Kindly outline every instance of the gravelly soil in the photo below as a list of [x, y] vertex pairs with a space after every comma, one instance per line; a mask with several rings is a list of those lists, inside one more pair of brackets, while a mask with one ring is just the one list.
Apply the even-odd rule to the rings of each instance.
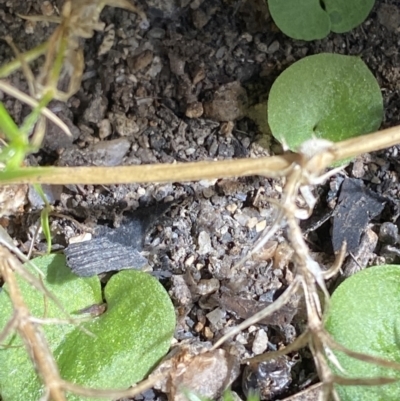
[[[262, 156], [279, 150], [279, 146], [266, 135], [267, 130], [253, 112], [262, 108], [274, 79], [289, 65], [307, 55], [326, 52], [360, 56], [375, 75], [383, 92], [385, 108], [384, 128], [399, 124], [399, 45], [400, 9], [397, 1], [378, 1], [366, 22], [348, 34], [330, 34], [328, 38], [310, 43], [292, 40], [278, 31], [263, 1], [183, 0], [179, 2], [149, 0], [141, 4], [151, 22], [148, 29], [141, 29], [137, 15], [108, 6], [101, 15], [107, 30], [116, 32], [113, 47], [99, 56], [99, 50], [107, 33], [99, 32], [85, 42], [85, 70], [82, 87], [67, 103], [52, 102], [50, 107], [72, 129], [73, 137], [68, 139], [56, 126], [49, 124], [43, 149], [28, 159], [31, 164], [68, 166], [164, 163]], [[267, 200], [280, 197], [282, 183], [258, 177], [160, 185], [74, 186], [59, 188], [56, 209], [90, 226], [101, 220], [114, 221], [124, 211], [171, 201], [171, 207], [146, 238], [145, 249], [151, 267], [160, 273], [179, 311], [178, 340], [196, 338], [202, 341], [212, 341], [220, 336], [226, 326], [231, 326], [276, 298], [291, 278], [290, 263], [283, 233], [279, 233], [261, 255], [239, 269], [232, 268], [252, 247], [259, 233], [273, 222], [273, 209]], [[398, 147], [377, 154], [360, 157], [346, 169], [350, 177], [362, 178], [367, 186], [390, 199], [384, 211], [367, 232], [371, 236], [383, 222], [398, 223]], [[300, 332], [303, 321], [294, 305], [271, 320], [251, 328], [235, 338], [233, 342], [240, 357], [247, 357], [291, 342]], [[20, 50], [29, 50], [51, 34], [54, 25], [42, 22], [34, 23], [21, 20], [16, 14], [43, 14], [44, 8], [40, 1], [0, 0], [0, 36], [10, 35]], [[274, 368], [281, 373], [282, 386], [265, 389], [264, 399], [282, 399], [317, 380], [307, 351], [301, 351]], [[24, 249], [29, 244], [37, 206], [33, 201], [25, 205], [25, 214], [2, 221]], [[363, 264], [398, 259], [397, 239], [391, 252], [372, 239], [359, 253], [367, 256]], [[66, 246], [68, 238], [77, 234], [76, 226], [65, 220], [55, 218], [52, 223], [55, 246]], [[318, 235], [309, 234], [316, 251], [325, 251], [320, 257], [329, 260], [331, 250], [329, 228], [325, 224]], [[17, 122], [29, 111], [21, 103], [0, 93], [0, 97]], [[0, 65], [12, 58], [12, 51], [4, 42], [0, 42]], [[10, 79], [12, 84], [26, 92], [27, 86], [22, 74], [18, 71]], [[322, 200], [316, 211], [322, 215], [331, 205], [325, 198], [329, 187], [320, 190]], [[233, 387], [243, 397], [243, 388], [239, 379]], [[34, 245], [37, 251], [45, 250], [43, 240]], [[61, 9], [61, 1], [54, 1], [52, 10]], [[150, 391], [146, 399], [159, 397]]]

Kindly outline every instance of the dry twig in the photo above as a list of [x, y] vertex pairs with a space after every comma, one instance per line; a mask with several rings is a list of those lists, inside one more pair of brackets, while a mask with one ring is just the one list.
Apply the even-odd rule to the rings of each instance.
[[[259, 175], [272, 178], [286, 177], [293, 163], [302, 163], [300, 155], [289, 153], [280, 156], [214, 161], [208, 161], [184, 163], [105, 167], [64, 167], [52, 168], [38, 167], [29, 169], [31, 175], [20, 177], [1, 177], [4, 183], [10, 184], [23, 183], [30, 183], [62, 185], [69, 184], [111, 185], [133, 183], [154, 183], [195, 181], [204, 179], [227, 178], [233, 178], [243, 176]], [[334, 163], [366, 153], [386, 148], [400, 143], [400, 126], [387, 129], [336, 143], [330, 148], [319, 153], [309, 161], [308, 168], [312, 171], [322, 171]]]
[[[325, 280], [337, 273], [344, 259], [345, 253], [345, 245], [337, 256], [336, 262], [329, 271], [324, 272], [316, 261], [312, 258], [299, 226], [299, 218], [306, 218], [316, 202], [308, 197], [311, 193], [310, 187], [316, 184], [320, 184], [333, 173], [323, 174], [326, 163], [322, 162], [328, 153], [335, 152], [336, 144], [327, 145], [325, 140], [322, 150], [314, 154], [300, 153], [298, 158], [291, 166], [286, 177], [286, 183], [279, 208], [281, 209], [273, 225], [269, 230], [274, 233], [285, 223], [287, 227], [287, 234], [289, 242], [294, 251], [294, 259], [296, 271], [294, 281], [277, 301], [230, 331], [214, 345], [219, 346], [228, 338], [236, 334], [241, 330], [257, 322], [288, 302], [289, 297], [300, 284], [304, 294], [307, 311], [307, 330], [292, 344], [285, 349], [252, 358], [246, 359], [243, 363], [253, 363], [273, 358], [293, 351], [308, 344], [313, 355], [318, 373], [322, 383], [322, 390], [320, 394], [320, 401], [328, 401], [332, 396], [334, 400], [340, 400], [334, 388], [335, 383], [343, 385], [380, 385], [392, 382], [396, 379], [384, 378], [351, 379], [334, 374], [331, 367], [333, 365], [343, 371], [332, 350], [339, 350], [356, 359], [395, 369], [400, 371], [400, 364], [375, 357], [357, 353], [347, 349], [334, 341], [324, 328], [323, 313], [329, 306], [329, 294], [325, 285]], [[304, 201], [309, 204], [309, 210], [299, 210], [296, 204], [296, 198], [305, 192], [309, 195]], [[270, 232], [266, 231], [258, 243], [263, 243], [270, 238]], [[318, 289], [323, 292], [325, 305], [321, 305]]]

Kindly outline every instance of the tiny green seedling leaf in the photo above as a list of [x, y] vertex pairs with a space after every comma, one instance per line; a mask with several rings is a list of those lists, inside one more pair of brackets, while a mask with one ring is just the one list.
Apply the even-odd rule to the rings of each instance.
[[272, 17], [277, 26], [287, 35], [295, 39], [304, 40], [313, 40], [325, 38], [332, 31], [337, 33], [341, 33], [349, 31], [359, 25], [366, 19], [374, 4], [375, 0], [268, 0], [269, 8]]
[[40, 217], [41, 227], [47, 243], [47, 253], [50, 254], [52, 246], [51, 229], [50, 230], [49, 214], [51, 210], [51, 206], [45, 194], [41, 185], [39, 184], [33, 184], [34, 188], [39, 195], [44, 204], [44, 206], [41, 212]]
[[383, 100], [378, 83], [366, 65], [359, 57], [323, 53], [316, 55], [305, 57], [288, 68], [276, 79], [270, 91], [268, 103], [268, 120], [273, 136], [282, 143], [287, 145], [290, 150], [296, 151], [303, 142], [315, 138], [320, 138], [335, 142], [372, 132], [380, 126], [383, 116]]
[[4, 146], [0, 153], [0, 161], [6, 164], [6, 169], [18, 169], [21, 165], [28, 151], [29, 145], [28, 136], [21, 133], [21, 132], [4, 106], [2, 102], [0, 102], [0, 133], [3, 133], [9, 143], [7, 146]]
[[[155, 278], [144, 272], [128, 270], [114, 275], [107, 284], [103, 292], [108, 307], [105, 313], [80, 325], [95, 336], [89, 336], [76, 325], [68, 324], [57, 325], [49, 324], [43, 326], [46, 338], [58, 364], [61, 378], [87, 387], [100, 388], [126, 388], [144, 378], [154, 366], [168, 351], [175, 327], [175, 315], [174, 308], [167, 292]], [[79, 319], [81, 310], [103, 302], [98, 277], [78, 278], [66, 267], [64, 255], [49, 255], [33, 260], [45, 275], [44, 285], [54, 293], [72, 316]], [[3, 401], [13, 401], [19, 399], [29, 401], [37, 401], [43, 394], [43, 389], [35, 375], [33, 367], [18, 336], [10, 336], [0, 349], [0, 387]], [[18, 280], [25, 301], [35, 317], [43, 317], [46, 309], [46, 317], [61, 319], [65, 317], [50, 300], [44, 303], [43, 296], [22, 280]], [[12, 313], [6, 285], [4, 290], [0, 295], [0, 328], [4, 327]], [[80, 400], [82, 398], [68, 393], [68, 401]]]
[[[385, 265], [371, 267], [357, 273], [343, 282], [333, 293], [326, 321], [326, 327], [337, 342], [353, 351], [379, 357], [391, 361], [400, 362], [400, 317], [400, 265]], [[377, 386], [337, 386], [341, 401], [384, 401], [400, 399], [400, 382]], [[400, 371], [396, 371], [352, 358], [336, 351], [336, 357], [346, 373], [346, 377], [357, 378], [388, 377], [400, 379]], [[343, 374], [337, 370], [336, 374]]]

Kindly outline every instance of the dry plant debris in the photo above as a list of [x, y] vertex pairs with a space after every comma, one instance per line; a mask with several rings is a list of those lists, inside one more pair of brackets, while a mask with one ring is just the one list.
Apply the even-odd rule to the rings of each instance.
[[[35, 95], [40, 98], [50, 93], [51, 98], [66, 101], [80, 88], [84, 65], [84, 55], [78, 39], [82, 38], [87, 39], [92, 37], [95, 30], [104, 30], [104, 24], [99, 21], [100, 13], [105, 6], [120, 7], [139, 14], [142, 19], [142, 23], [147, 24], [147, 18], [143, 12], [126, 0], [67, 0], [64, 4], [61, 13], [61, 17], [43, 16], [19, 16], [22, 18], [33, 21], [46, 21], [60, 24], [47, 42], [45, 62], [38, 78], [34, 80], [32, 72], [26, 68], [24, 58], [20, 55], [21, 65], [27, 74], [27, 78]], [[57, 86], [64, 78], [68, 78], [69, 81], [67, 91], [60, 91]]]
[[[6, 93], [33, 107], [41, 107], [40, 111], [42, 115], [37, 122], [32, 141], [38, 149], [44, 137], [45, 125], [44, 116], [48, 117], [68, 135], [72, 135], [68, 127], [53, 113], [45, 107], [52, 99], [66, 101], [80, 89], [84, 67], [84, 55], [79, 38], [87, 39], [92, 37], [95, 30], [104, 30], [104, 24], [98, 20], [102, 9], [107, 5], [126, 9], [139, 14], [142, 19], [142, 24], [147, 25], [147, 19], [143, 11], [126, 0], [111, 0], [107, 1], [91, 0], [66, 0], [62, 8], [60, 17], [48, 16], [32, 16], [20, 15], [20, 17], [30, 21], [46, 21], [59, 24], [49, 40], [23, 55], [16, 47], [10, 37], [4, 38], [12, 48], [16, 56], [16, 61], [1, 70], [0, 77], [5, 77], [21, 66], [28, 83], [30, 96], [27, 95], [15, 88], [6, 81], [0, 80], [0, 89]], [[28, 63], [45, 54], [45, 60], [37, 77], [35, 77]], [[59, 86], [67, 87], [62, 91]]]
[[[307, 330], [293, 343], [282, 350], [242, 361], [247, 364], [273, 358], [278, 358], [308, 344], [314, 356], [322, 384], [321, 400], [327, 400], [330, 395], [338, 399], [333, 387], [334, 383], [379, 385], [390, 381], [384, 378], [351, 380], [333, 375], [328, 362], [336, 363], [331, 350], [340, 350], [351, 356], [365, 361], [399, 369], [397, 364], [355, 353], [336, 344], [324, 329], [322, 318], [324, 306], [320, 304], [319, 289], [324, 293], [324, 302], [328, 305], [329, 299], [324, 280], [334, 276], [343, 261], [344, 249], [339, 253], [336, 263], [327, 271], [323, 270], [310, 253], [299, 226], [299, 219], [309, 216], [315, 203], [311, 190], [313, 186], [321, 184], [332, 173], [324, 174], [324, 170], [334, 162], [367, 152], [392, 146], [400, 142], [400, 129], [396, 127], [381, 132], [335, 144], [316, 142], [305, 144], [298, 154], [291, 154], [269, 158], [180, 164], [174, 165], [132, 166], [112, 168], [62, 168], [54, 169], [36, 168], [37, 175], [29, 178], [8, 180], [15, 183], [84, 184], [109, 184], [133, 182], [157, 182], [184, 181], [253, 175], [261, 175], [274, 178], [285, 177], [286, 181], [281, 202], [277, 205], [277, 218], [272, 228], [263, 235], [253, 252], [261, 248], [283, 224], [287, 227], [290, 244], [293, 248], [296, 272], [288, 288], [277, 301], [244, 322], [204, 352], [204, 358], [221, 354], [220, 345], [229, 337], [280, 309], [302, 290], [306, 301], [308, 321]], [[32, 98], [40, 98], [46, 94], [56, 99], [67, 100], [80, 86], [83, 70], [83, 57], [78, 38], [90, 38], [95, 30], [104, 28], [99, 21], [99, 14], [104, 6], [110, 5], [138, 12], [138, 10], [125, 0], [107, 1], [66, 1], [60, 17], [23, 17], [32, 20], [45, 20], [60, 24], [49, 41], [28, 54], [18, 54], [14, 69], [22, 67], [30, 85]], [[109, 392], [84, 389], [64, 381], [59, 377], [57, 367], [47, 349], [38, 324], [33, 322], [15, 285], [14, 273], [21, 274], [41, 291], [46, 290], [22, 269], [20, 263], [4, 246], [2, 252], [1, 275], [13, 289], [11, 294], [15, 307], [15, 313], [7, 326], [0, 335], [1, 341], [13, 328], [30, 343], [29, 352], [36, 347], [36, 352], [30, 355], [48, 390], [44, 399], [65, 400], [64, 391], [71, 391], [85, 396], [118, 397], [133, 395], [161, 380], [159, 376], [153, 377], [138, 388], [123, 392]], [[46, 55], [44, 66], [38, 77], [33, 79], [27, 63], [42, 54]], [[0, 88], [5, 92], [36, 107], [38, 103], [33, 99], [26, 98], [2, 81]], [[59, 89], [59, 83], [65, 79], [69, 81], [65, 92]], [[299, 208], [296, 203], [300, 195], [308, 208]], [[316, 145], [316, 151], [308, 152], [311, 145]], [[139, 10], [144, 22], [146, 17]], [[184, 370], [190, 366], [190, 362], [184, 366]], [[221, 388], [213, 392], [218, 395]]]
[[[214, 343], [210, 350], [205, 352], [216, 352], [219, 348], [228, 338], [263, 319], [283, 307], [301, 289], [304, 295], [307, 309], [307, 329], [294, 343], [279, 351], [271, 352], [243, 361], [245, 363], [253, 363], [276, 358], [308, 345], [313, 354], [322, 384], [321, 400], [328, 400], [330, 396], [338, 400], [334, 387], [334, 383], [345, 384], [361, 384], [376, 385], [391, 382], [392, 379], [380, 378], [376, 379], [350, 379], [333, 374], [329, 363], [338, 364], [331, 350], [339, 350], [353, 357], [369, 362], [396, 369], [400, 369], [398, 364], [356, 353], [346, 349], [335, 342], [325, 330], [323, 324], [323, 311], [329, 304], [329, 295], [324, 282], [335, 275], [342, 264], [345, 252], [345, 247], [339, 252], [336, 263], [327, 271], [321, 269], [320, 265], [314, 260], [304, 239], [299, 224], [299, 219], [304, 219], [310, 215], [315, 203], [312, 193], [312, 186], [320, 184], [331, 175], [341, 170], [341, 167], [324, 174], [324, 170], [336, 157], [343, 145], [316, 141], [316, 150], [314, 153], [306, 152], [293, 155], [294, 160], [280, 175], [287, 177], [281, 200], [277, 207], [277, 216], [274, 225], [264, 233], [255, 247], [255, 250], [271, 238], [271, 234], [277, 231], [282, 225], [286, 225], [287, 229], [289, 242], [294, 252], [295, 273], [292, 281], [278, 300], [245, 321]], [[53, 359], [39, 358], [33, 354], [33, 359], [40, 372], [51, 369], [51, 378], [55, 378], [56, 386], [49, 388], [49, 392], [55, 392], [59, 398], [63, 393], [58, 394], [61, 390], [66, 388], [63, 381], [58, 377], [56, 367], [48, 363]], [[7, 332], [14, 327], [22, 331], [23, 336], [29, 335], [21, 327], [21, 318], [13, 318], [7, 328]], [[3, 278], [13, 283], [11, 274], [12, 270], [7, 266], [3, 266]], [[299, 196], [303, 196], [305, 208], [299, 208], [296, 203]], [[323, 292], [325, 305], [321, 305], [319, 291]], [[33, 340], [42, 344], [43, 340], [40, 336]], [[31, 317], [23, 315], [22, 322]], [[392, 133], [399, 130], [392, 129], [387, 132]], [[386, 139], [380, 139], [381, 147]], [[5, 259], [14, 257], [10, 255], [5, 255]], [[394, 140], [390, 134], [388, 142]], [[73, 391], [80, 393], [77, 386]], [[351, 139], [352, 143], [361, 139]], [[190, 364], [185, 365], [185, 369], [189, 368]], [[171, 370], [168, 375], [174, 376]], [[35, 329], [28, 325], [31, 331]], [[374, 138], [376, 133], [369, 136]], [[220, 163], [210, 163], [216, 165]]]

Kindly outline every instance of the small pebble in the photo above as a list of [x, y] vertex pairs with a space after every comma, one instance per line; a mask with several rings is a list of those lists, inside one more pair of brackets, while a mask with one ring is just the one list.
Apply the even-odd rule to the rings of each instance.
[[278, 245], [277, 241], [268, 241], [253, 257], [252, 259], [256, 261], [263, 261], [270, 260], [274, 255], [276, 251]]
[[272, 42], [271, 45], [268, 46], [268, 51], [266, 51], [270, 54], [272, 54], [279, 50], [280, 45], [278, 41], [277, 42], [276, 40]]
[[216, 121], [233, 121], [244, 116], [248, 102], [247, 93], [238, 80], [224, 85], [220, 86], [214, 94], [214, 99], [203, 104], [205, 116]]
[[120, 136], [129, 136], [131, 135], [139, 132], [139, 128], [137, 124], [132, 118], [128, 118], [125, 114], [121, 113], [110, 113], [109, 118], [112, 124], [114, 125], [117, 132]]
[[169, 53], [168, 53], [170, 68], [171, 72], [177, 76], [183, 76], [185, 73], [185, 69], [186, 61], [176, 54], [172, 52], [171, 52]]
[[170, 291], [169, 291], [173, 299], [177, 301], [179, 305], [184, 306], [189, 304], [192, 302], [192, 298], [190, 290], [183, 275], [173, 275], [171, 279], [172, 283], [172, 287], [171, 287]]
[[214, 292], [218, 290], [220, 286], [219, 280], [214, 278], [210, 278], [212, 279], [201, 279], [198, 284], [197, 287], [197, 292], [201, 295], [207, 295]]
[[239, 210], [236, 214], [235, 212], [234, 219], [242, 226], [246, 226], [246, 225], [250, 218], [249, 216], [244, 214]]
[[51, 3], [51, 2], [46, 0], [45, 2], [44, 0], [41, 6], [41, 11], [44, 16], [50, 16], [54, 14], [54, 8]]
[[201, 186], [206, 188], [212, 186], [214, 186], [217, 181], [217, 179], [211, 179], [209, 180], [201, 180], [198, 182]]
[[297, 336], [295, 327], [291, 324], [284, 325], [283, 332], [285, 336], [285, 343], [291, 343], [296, 339], [296, 335]]
[[194, 148], [189, 148], [185, 150], [185, 154], [188, 156], [189, 156], [195, 153], [196, 151], [196, 149]]
[[148, 31], [147, 34], [150, 38], [157, 39], [163, 39], [165, 36], [166, 32], [165, 30], [161, 28], [155, 27]]
[[214, 326], [218, 326], [219, 323], [225, 318], [226, 314], [226, 312], [222, 309], [218, 307], [218, 308], [215, 309], [207, 314], [206, 316], [210, 323]]
[[192, 21], [194, 26], [199, 30], [203, 29], [208, 22], [209, 22], [210, 18], [203, 10], [199, 9], [192, 11]]
[[365, 174], [364, 165], [364, 161], [362, 157], [359, 157], [354, 161], [352, 169], [352, 175], [356, 178], [362, 178]]
[[88, 241], [92, 239], [92, 234], [90, 233], [84, 233], [77, 236], [69, 238], [69, 244], [79, 243], [81, 242]]
[[188, 267], [192, 266], [195, 258], [194, 255], [192, 255], [188, 257], [185, 262], [185, 266]]
[[98, 50], [98, 56], [100, 56], [108, 53], [112, 47], [114, 43], [115, 35], [115, 30], [111, 28], [114, 26], [112, 24], [106, 31], [104, 35], [103, 40]]
[[258, 219], [256, 217], [252, 217], [247, 221], [246, 226], [246, 227], [250, 229], [254, 228], [257, 224]]
[[[45, 184], [41, 186], [44, 194], [47, 200], [50, 204], [54, 204], [58, 199], [59, 201], [63, 190], [62, 186], [54, 185], [47, 185]], [[43, 207], [44, 203], [41, 197], [33, 186], [30, 185], [28, 192], [28, 199], [30, 203], [33, 208], [38, 208]]]
[[240, 344], [246, 345], [248, 342], [246, 338], [243, 334], [244, 333], [241, 333], [236, 336], [235, 340]]
[[223, 122], [221, 125], [220, 129], [220, 133], [225, 136], [229, 136], [232, 134], [234, 126], [234, 123], [231, 121], [227, 121], [229, 122]]
[[203, 80], [206, 76], [206, 74], [204, 68], [200, 67], [197, 67], [197, 69], [195, 69], [192, 75], [192, 81], [193, 85], [196, 85]]
[[109, 120], [107, 119], [102, 119], [99, 125], [99, 135], [100, 139], [104, 139], [111, 135], [112, 131], [111, 124]]
[[108, 141], [102, 141], [92, 146], [92, 156], [97, 165], [108, 166], [113, 166], [120, 165], [122, 162], [124, 157], [128, 151], [131, 145], [130, 141], [125, 138], [119, 138]]
[[211, 330], [207, 325], [204, 329], [203, 334], [206, 339], [212, 339], [214, 336], [213, 332]]
[[252, 350], [255, 355], [259, 355], [266, 351], [266, 350], [268, 346], [268, 338], [267, 334], [264, 329], [260, 329], [257, 333], [254, 339], [252, 347]]
[[400, 26], [400, 11], [398, 5], [392, 4], [381, 4], [377, 12], [377, 15], [379, 23], [387, 28], [391, 32], [397, 33]]
[[253, 38], [253, 37], [250, 33], [246, 32], [241, 35], [241, 39], [243, 39], [247, 42], [249, 43], [252, 42]]
[[261, 232], [265, 229], [267, 224], [266, 220], [261, 220], [263, 221], [258, 222], [255, 227], [257, 233]]
[[219, 48], [216, 53], [215, 56], [218, 59], [222, 59], [224, 56], [227, 50], [225, 46], [223, 46]]
[[379, 239], [382, 243], [392, 245], [396, 244], [398, 240], [398, 227], [394, 224], [390, 222], [385, 222], [381, 225], [379, 233]]
[[263, 53], [267, 53], [268, 49], [268, 46], [264, 43], [262, 42], [258, 42], [256, 46], [258, 51], [262, 52]]
[[142, 70], [151, 64], [153, 60], [154, 55], [152, 54], [154, 53], [149, 50], [145, 50], [145, 51], [136, 56], [133, 57], [127, 60], [128, 65], [132, 73], [135, 73], [141, 70]]
[[30, 21], [28, 20], [24, 22], [24, 27], [25, 33], [29, 34], [33, 34], [35, 30], [36, 22], [34, 21]]
[[145, 195], [146, 193], [146, 189], [142, 187], [139, 187], [137, 190], [137, 195], [140, 197]]
[[200, 7], [204, 0], [194, 0], [190, 2], [190, 8], [194, 10], [198, 9]]
[[188, 105], [186, 109], [185, 114], [188, 118], [198, 118], [202, 116], [204, 111], [203, 106], [201, 102], [193, 102]]
[[155, 56], [151, 65], [147, 72], [147, 75], [152, 78], [154, 78], [162, 71], [163, 65], [160, 57], [156, 56]]
[[198, 247], [199, 247], [198, 251], [200, 255], [204, 255], [210, 253], [213, 249], [211, 244], [211, 240], [210, 236], [207, 232], [203, 231], [201, 231], [198, 237]]
[[83, 116], [86, 121], [91, 123], [98, 124], [104, 118], [107, 108], [108, 103], [107, 99], [102, 96], [97, 90], [93, 96], [93, 97], [90, 101], [88, 106], [85, 111]]
[[194, 327], [194, 331], [198, 333], [202, 331], [204, 327], [205, 326], [203, 322], [198, 322]]
[[211, 187], [207, 187], [209, 188], [204, 188], [202, 192], [204, 197], [207, 199], [211, 198], [215, 193], [214, 189]]
[[274, 269], [282, 269], [286, 267], [289, 263], [291, 259], [293, 254], [293, 250], [288, 243], [284, 242], [283, 242], [278, 245], [273, 260], [273, 265]]
[[226, 206], [226, 210], [231, 213], [234, 214], [238, 207], [236, 204], [230, 204]]
[[381, 249], [380, 253], [385, 259], [385, 263], [388, 264], [394, 264], [399, 262], [400, 258], [400, 249], [390, 245], [384, 245]]

